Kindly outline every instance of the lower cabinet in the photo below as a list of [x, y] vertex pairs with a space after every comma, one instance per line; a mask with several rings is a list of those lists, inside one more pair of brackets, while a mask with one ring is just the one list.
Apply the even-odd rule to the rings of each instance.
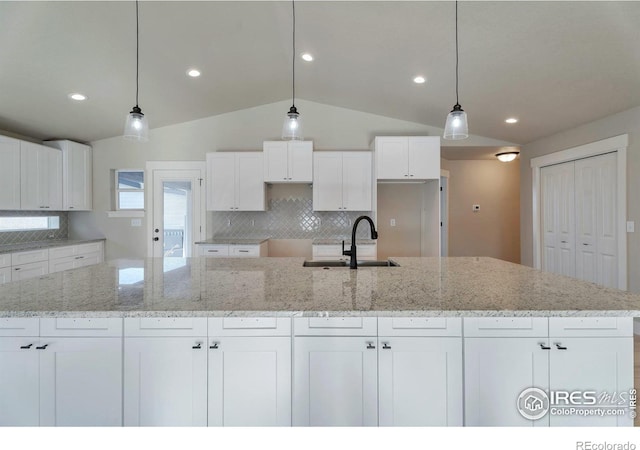
[[291, 337], [221, 337], [209, 339], [208, 380], [208, 426], [291, 426]]
[[293, 425], [300, 426], [376, 426], [378, 422], [378, 394], [376, 337], [298, 337], [294, 338]]
[[207, 354], [206, 347], [207, 337], [126, 337], [124, 348], [124, 426], [207, 426]]
[[41, 423], [39, 419], [40, 407], [39, 384], [39, 352], [31, 351], [38, 343], [38, 337], [0, 337], [0, 426], [37, 426]]

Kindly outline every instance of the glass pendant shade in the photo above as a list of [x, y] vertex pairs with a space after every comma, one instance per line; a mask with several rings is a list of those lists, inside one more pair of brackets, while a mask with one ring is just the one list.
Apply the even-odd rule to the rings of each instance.
[[282, 131], [282, 140], [303, 140], [303, 123], [302, 119], [295, 106], [292, 106], [286, 116], [284, 120]]
[[135, 106], [131, 112], [127, 116], [124, 131], [124, 138], [130, 140], [142, 142], [148, 141], [148, 133], [149, 131], [147, 119], [144, 115], [139, 107]]
[[459, 104], [456, 104], [452, 110], [448, 115], [446, 121], [443, 137], [448, 140], [459, 140], [468, 138], [468, 125], [466, 112], [464, 112]]
[[514, 160], [515, 160], [519, 153], [520, 152], [502, 152], [504, 153], [499, 153], [495, 155], [498, 159], [499, 161], [504, 162], [510, 162]]

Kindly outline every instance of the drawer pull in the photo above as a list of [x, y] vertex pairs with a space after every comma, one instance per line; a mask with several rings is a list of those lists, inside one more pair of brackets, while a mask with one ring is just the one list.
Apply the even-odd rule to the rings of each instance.
[[13, 270], [17, 271], [21, 269], [20, 267], [13, 268], [15, 269]]
[[20, 349], [30, 349], [33, 345], [34, 344], [29, 344], [25, 346], [20, 346]]
[[36, 349], [41, 350], [45, 350], [48, 346], [48, 344], [44, 344], [43, 346], [37, 346]]
[[392, 347], [387, 343], [383, 343], [383, 347], [381, 348], [386, 349], [391, 349]]
[[539, 344], [541, 349], [544, 350], [549, 350], [552, 348], [549, 346], [547, 346], [543, 343], [541, 343]]
[[201, 343], [198, 342], [197, 345], [192, 346], [192, 349], [200, 349], [202, 348]]
[[249, 253], [249, 250], [237, 250], [241, 253]]
[[208, 252], [212, 252], [216, 253], [219, 251], [217, 250], [208, 250]]
[[370, 349], [374, 349], [376, 348], [374, 344], [373, 346], [373, 343], [369, 342], [367, 343], [367, 347], [365, 348]]
[[219, 347], [219, 343], [217, 342], [215, 342], [208, 348], [213, 349], [218, 349]]
[[558, 350], [567, 350], [567, 347], [563, 346], [559, 343], [557, 343], [555, 344]]

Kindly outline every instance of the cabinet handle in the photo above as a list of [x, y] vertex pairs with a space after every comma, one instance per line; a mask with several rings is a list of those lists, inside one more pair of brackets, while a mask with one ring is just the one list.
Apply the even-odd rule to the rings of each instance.
[[381, 348], [386, 349], [391, 349], [391, 346], [387, 343], [383, 343], [383, 347]]
[[192, 349], [201, 349], [202, 347], [200, 342], [198, 342], [197, 345], [193, 346], [192, 345]]
[[213, 349], [218, 349], [219, 347], [219, 343], [217, 342], [215, 342], [208, 348]]
[[17, 271], [21, 269], [20, 267], [13, 268], [15, 269], [13, 270]]
[[558, 350], [567, 350], [567, 347], [563, 346], [559, 343], [557, 343], [555, 344]]
[[568, 243], [568, 241], [562, 240], [561, 243]]
[[584, 246], [590, 246], [590, 244], [586, 243], [581, 244]]
[[30, 349], [33, 345], [34, 344], [29, 344], [25, 346], [20, 346], [20, 349]]
[[37, 346], [36, 349], [41, 350], [45, 350], [48, 346], [48, 344], [44, 344], [43, 346]]
[[73, 206], [69, 206], [69, 209], [74, 209], [74, 207]]
[[84, 258], [84, 256], [78, 256], [74, 258], [77, 259], [75, 260], [82, 259]]
[[249, 253], [249, 250], [238, 250], [238, 252], [243, 253]]
[[365, 348], [370, 349], [374, 349], [376, 348], [374, 344], [373, 346], [373, 343], [369, 342], [367, 342], [367, 347]]
[[408, 176], [412, 177], [415, 175], [411, 174]]
[[541, 349], [544, 350], [550, 350], [551, 347], [549, 346], [547, 346], [543, 343], [539, 343]]
[[218, 253], [217, 252], [219, 251], [217, 250], [208, 250], [208, 252]]

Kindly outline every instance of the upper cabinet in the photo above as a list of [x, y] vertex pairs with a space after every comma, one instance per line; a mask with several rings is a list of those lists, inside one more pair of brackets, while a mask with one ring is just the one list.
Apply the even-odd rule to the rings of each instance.
[[20, 141], [21, 151], [20, 169], [21, 197], [21, 210], [62, 210], [62, 151], [26, 141]]
[[206, 154], [207, 168], [207, 210], [216, 211], [266, 211], [266, 199], [265, 194], [263, 152], [214, 152]]
[[264, 163], [264, 181], [268, 183], [311, 183], [313, 174], [312, 168], [313, 158], [313, 141], [266, 141], [263, 143]]
[[45, 145], [62, 150], [62, 206], [63, 210], [92, 210], [92, 150], [89, 146], [66, 140], [52, 141], [45, 142]]
[[2, 189], [0, 189], [0, 210], [20, 210], [20, 140], [0, 136], [0, 161], [3, 161], [0, 165], [0, 178], [2, 181]]
[[401, 137], [376, 137], [374, 146], [376, 154], [377, 180], [417, 180], [440, 179], [440, 140], [439, 136], [409, 137]]
[[370, 152], [356, 152], [348, 151], [340, 152], [328, 151], [326, 152], [315, 152], [313, 156], [314, 163], [313, 190], [313, 210], [318, 211], [372, 211], [372, 190], [373, 186], [372, 173], [372, 156]]

